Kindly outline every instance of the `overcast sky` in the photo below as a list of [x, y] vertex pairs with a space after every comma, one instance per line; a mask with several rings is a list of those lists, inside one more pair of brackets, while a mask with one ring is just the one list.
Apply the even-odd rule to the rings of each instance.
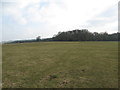
[[87, 29], [92, 32], [103, 32], [114, 33], [118, 32], [118, 1], [120, 0], [1, 0], [0, 3], [1, 4], [0, 7], [0, 19], [2, 19], [2, 23], [0, 20], [0, 27], [2, 31], [2, 40], [5, 41], [12, 40], [29, 39], [33, 39], [37, 37], [37, 36], [41, 36], [42, 38], [46, 38], [51, 37], [55, 34], [56, 34], [60, 31], [65, 31], [77, 29]]

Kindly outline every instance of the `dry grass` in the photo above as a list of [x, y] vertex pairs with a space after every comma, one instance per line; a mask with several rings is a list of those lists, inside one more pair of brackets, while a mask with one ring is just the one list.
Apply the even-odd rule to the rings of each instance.
[[3, 47], [3, 87], [22, 88], [20, 87], [29, 88], [113, 88], [118, 87], [118, 43], [116, 42], [42, 42], [40, 43], [34, 43], [14, 44], [4, 44]]

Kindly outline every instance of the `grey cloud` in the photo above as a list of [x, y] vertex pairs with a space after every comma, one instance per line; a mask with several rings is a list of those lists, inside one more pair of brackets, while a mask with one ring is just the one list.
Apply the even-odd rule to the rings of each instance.
[[[118, 17], [117, 19], [117, 13], [116, 13], [118, 9], [117, 6], [118, 5], [115, 5], [110, 8], [97, 15], [93, 18], [92, 19], [87, 21], [87, 22], [90, 26], [93, 25], [91, 26], [104, 25], [105, 23], [109, 23], [112, 22], [117, 21]], [[105, 19], [101, 20], [103, 19], [99, 20], [96, 18], [107, 18], [109, 19]]]

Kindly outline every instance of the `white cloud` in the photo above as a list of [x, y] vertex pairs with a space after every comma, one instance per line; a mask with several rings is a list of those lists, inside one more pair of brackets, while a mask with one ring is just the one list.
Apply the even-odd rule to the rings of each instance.
[[[25, 15], [24, 17], [24, 12], [26, 12], [24, 9], [28, 6], [30, 5], [33, 6], [39, 3], [41, 0], [11, 0], [8, 2], [10, 2], [12, 3], [9, 3], [13, 5], [9, 5], [5, 7], [3, 7], [3, 14], [5, 15], [9, 15], [17, 22], [21, 24], [27, 24], [28, 20], [27, 19]], [[3, 0], [4, 3], [7, 3], [8, 1], [9, 0], [7, 0], [7, 1]], [[33, 18], [32, 16], [31, 18]]]
[[[37, 21], [41, 22], [42, 21], [46, 21], [50, 23], [51, 24], [68, 24], [70, 27], [73, 23], [73, 26], [76, 22], [76, 24], [80, 24], [84, 22], [85, 22], [92, 17], [93, 17], [97, 14], [98, 14], [104, 10], [108, 8], [112, 5], [116, 3], [117, 3], [118, 0], [86, 0], [65, 0], [61, 3], [63, 3], [65, 7], [64, 8], [59, 6], [58, 3], [57, 4], [55, 0], [16, 0], [17, 4], [15, 6], [5, 9], [5, 11], [12, 15], [15, 19], [16, 21], [25, 23], [30, 20], [29, 19], [33, 21]], [[49, 4], [47, 7], [40, 9], [39, 7], [41, 2], [45, 1], [43, 2], [49, 2]], [[24, 13], [28, 14], [26, 15], [28, 16], [24, 16]], [[24, 9], [27, 7], [28, 7], [28, 9]]]
[[[26, 25], [31, 22], [34, 23], [44, 23], [46, 28], [41, 27], [41, 26], [36, 28], [36, 30], [34, 29], [35, 27], [33, 26], [29, 26], [29, 29], [25, 29], [24, 32], [27, 33], [28, 31], [29, 35], [30, 36], [34, 36], [38, 34], [36, 33], [42, 33], [42, 31], [44, 35], [45, 32], [44, 31], [48, 31], [49, 35], [46, 34], [46, 36], [51, 36], [52, 35], [59, 31], [63, 31], [75, 29], [80, 28], [87, 28], [92, 31], [96, 30], [100, 31], [104, 30], [103, 31], [109, 30], [108, 29], [109, 26], [109, 29], [113, 29], [114, 26], [114, 29], [117, 25], [115, 20], [114, 23], [112, 23], [106, 22], [103, 27], [97, 26], [97, 25], [93, 27], [88, 27], [88, 21], [92, 19], [94, 20], [101, 21], [111, 21], [111, 19], [107, 17], [100, 17], [102, 16], [96, 17], [96, 15], [98, 15], [108, 9], [114, 5], [118, 3], [118, 0], [10, 0], [10, 2], [16, 2], [15, 5], [8, 6], [4, 7], [4, 15], [10, 15], [17, 23], [21, 24]], [[42, 2], [46, 3], [47, 5], [44, 6]], [[113, 21], [115, 18], [117, 16], [114, 16]], [[29, 33], [34, 33], [34, 35], [32, 34]], [[8, 2], [8, 1], [9, 0], [5, 1]], [[39, 29], [42, 28], [42, 30]], [[42, 36], [46, 37], [45, 36], [45, 35]], [[6, 0], [1, 0], [4, 1]], [[51, 32], [53, 33], [50, 33]]]
[[88, 25], [89, 30], [93, 31], [96, 32], [94, 31], [101, 32], [105, 32], [105, 31], [109, 33], [113, 33], [118, 32], [118, 13], [117, 8], [118, 10], [117, 5], [116, 3], [115, 5], [113, 5], [106, 10], [105, 10], [100, 14], [95, 16], [89, 20], [88, 21], [87, 23]]
[[107, 23], [101, 26], [101, 25], [96, 26], [98, 27], [90, 26], [89, 25], [89, 30], [92, 32], [100, 32], [98, 33], [103, 32], [108, 32], [109, 34], [113, 33], [118, 32], [118, 22], [116, 21], [113, 22], [111, 23], [112, 22], [108, 23]]

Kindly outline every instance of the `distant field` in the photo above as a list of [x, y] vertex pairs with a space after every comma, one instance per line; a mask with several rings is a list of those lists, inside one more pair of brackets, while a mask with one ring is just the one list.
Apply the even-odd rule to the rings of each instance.
[[11, 44], [4, 44], [3, 47], [3, 62], [2, 60], [3, 66], [3, 78], [2, 76], [3, 82], [3, 88], [10, 88], [8, 87], [17, 88], [68, 88], [117, 88], [118, 86], [118, 42], [40, 42], [38, 43], [31, 43]]

